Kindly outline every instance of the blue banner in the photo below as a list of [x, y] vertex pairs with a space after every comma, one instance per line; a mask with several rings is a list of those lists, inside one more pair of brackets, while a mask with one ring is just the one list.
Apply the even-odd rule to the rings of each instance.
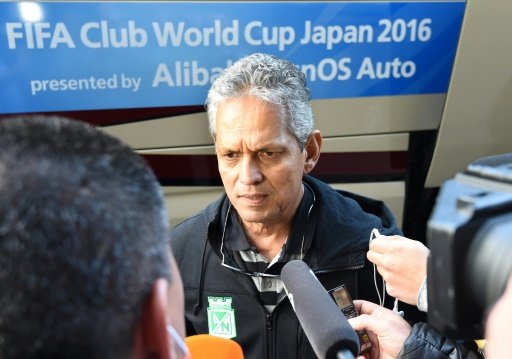
[[314, 99], [443, 93], [447, 90], [465, 7], [464, 1], [432, 2], [356, 2], [179, 2], [4, 2], [0, 4], [0, 113], [9, 113], [201, 105], [204, 101], [210, 84], [224, 68], [241, 57], [256, 52], [266, 52], [291, 60], [305, 72]]

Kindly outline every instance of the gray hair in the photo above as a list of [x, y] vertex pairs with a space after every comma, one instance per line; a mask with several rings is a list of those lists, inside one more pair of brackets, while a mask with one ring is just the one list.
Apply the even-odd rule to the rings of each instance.
[[309, 135], [312, 131], [314, 123], [310, 100], [310, 91], [307, 87], [305, 75], [291, 62], [269, 54], [255, 53], [239, 60], [225, 70], [214, 82], [208, 93], [206, 104], [208, 115], [210, 134], [215, 141], [216, 131], [216, 114], [218, 104], [227, 99], [247, 95], [252, 95], [267, 102], [278, 105], [284, 105], [288, 119], [288, 125], [292, 132], [298, 140], [299, 144], [303, 149]]

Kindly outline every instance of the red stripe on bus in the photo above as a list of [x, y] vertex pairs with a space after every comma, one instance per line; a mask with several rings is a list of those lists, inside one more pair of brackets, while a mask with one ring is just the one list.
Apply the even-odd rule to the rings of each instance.
[[[380, 177], [405, 177], [407, 158], [407, 151], [386, 151], [384, 152], [360, 152], [338, 153], [322, 153], [320, 159], [311, 175], [331, 180], [352, 178], [358, 181], [364, 180], [364, 176], [368, 176], [368, 182]], [[218, 172], [216, 155], [145, 155], [143, 156], [152, 168], [159, 180], [170, 183], [175, 182], [185, 184], [189, 181], [191, 185], [204, 182], [220, 183], [220, 177]]]

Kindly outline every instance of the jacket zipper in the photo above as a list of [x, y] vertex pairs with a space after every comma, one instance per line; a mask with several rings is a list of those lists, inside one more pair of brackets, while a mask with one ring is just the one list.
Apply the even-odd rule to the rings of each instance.
[[[265, 313], [265, 324], [267, 343], [267, 358], [273, 358], [273, 346], [274, 346], [272, 333], [273, 329], [272, 322], [273, 313]], [[363, 265], [353, 266], [342, 268], [332, 269], [318, 270], [312, 271], [316, 275], [342, 271], [349, 270], [357, 270], [363, 268], [364, 264]], [[259, 300], [258, 293], [245, 283], [239, 276], [241, 274], [231, 273], [236, 277], [238, 282], [248, 291], [250, 295]], [[274, 312], [277, 308], [279, 306], [286, 296], [285, 296], [275, 305]], [[219, 258], [217, 253], [217, 257]], [[261, 309], [264, 310], [264, 308]]]
[[273, 331], [272, 324], [272, 314], [265, 314], [266, 318], [266, 327], [267, 347], [267, 353], [266, 357], [269, 358], [273, 358], [272, 354], [273, 344], [273, 336], [272, 329]]
[[320, 274], [324, 274], [342, 271], [357, 270], [361, 269], [364, 267], [364, 263], [363, 265], [354, 266], [342, 268], [333, 269], [317, 270], [313, 270], [313, 272], [315, 275]]

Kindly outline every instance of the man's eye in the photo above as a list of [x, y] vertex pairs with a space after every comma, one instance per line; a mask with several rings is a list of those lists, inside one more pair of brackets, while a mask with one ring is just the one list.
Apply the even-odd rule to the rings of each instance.
[[238, 157], [238, 154], [233, 152], [229, 152], [223, 155], [226, 159], [234, 159]]
[[271, 158], [276, 156], [277, 152], [269, 151], [265, 151], [261, 153], [262, 156], [266, 158]]

